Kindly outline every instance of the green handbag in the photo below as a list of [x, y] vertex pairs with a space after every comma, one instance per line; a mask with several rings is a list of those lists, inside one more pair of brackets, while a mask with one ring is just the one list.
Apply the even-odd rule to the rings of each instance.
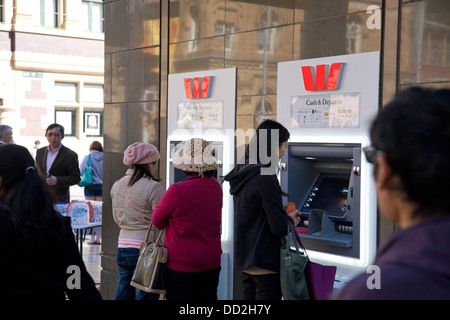
[[93, 169], [92, 164], [91, 155], [89, 155], [87, 163], [87, 166], [81, 178], [81, 180], [78, 185], [78, 186], [83, 187], [87, 186], [91, 184], [92, 184], [92, 178], [93, 180], [92, 173]]
[[[281, 289], [284, 300], [310, 300], [310, 298], [305, 271], [305, 269], [309, 260], [305, 250], [302, 248], [303, 252], [300, 251], [300, 246], [294, 235], [294, 230], [292, 224], [288, 222], [288, 233], [285, 239], [282, 239], [282, 245], [280, 251], [280, 271]], [[291, 242], [295, 245], [295, 250], [290, 247]]]

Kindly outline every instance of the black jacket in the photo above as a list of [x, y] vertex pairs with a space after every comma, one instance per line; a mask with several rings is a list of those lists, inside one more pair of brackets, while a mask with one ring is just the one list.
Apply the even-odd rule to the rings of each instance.
[[234, 210], [235, 232], [234, 237], [235, 269], [243, 271], [251, 266], [255, 266], [277, 272], [280, 270], [280, 254], [281, 238], [287, 236], [288, 224], [289, 218], [283, 208], [282, 203], [281, 189], [276, 175], [261, 175], [261, 165], [246, 165], [237, 172], [232, 174], [226, 178], [230, 183], [230, 192], [233, 196], [234, 204]]
[[70, 218], [61, 216], [55, 225], [55, 235], [43, 235], [38, 238], [28, 240], [18, 236], [11, 224], [9, 214], [0, 207], [0, 269], [2, 276], [0, 283], [0, 299], [17, 300], [64, 300], [67, 296], [72, 300], [100, 300], [101, 296], [87, 270], [77, 247], [72, 229], [70, 225]]

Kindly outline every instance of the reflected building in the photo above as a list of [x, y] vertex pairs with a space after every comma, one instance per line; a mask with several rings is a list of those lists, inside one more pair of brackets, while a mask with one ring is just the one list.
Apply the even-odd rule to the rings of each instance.
[[[56, 0], [0, 0], [0, 124], [7, 124], [13, 126], [15, 142], [25, 146], [33, 153], [34, 140], [40, 140], [42, 146], [47, 145], [45, 130], [50, 123], [58, 122], [65, 127], [65, 134], [64, 144], [78, 153], [81, 160], [89, 151], [89, 145], [94, 139], [103, 143], [103, 127], [104, 119], [103, 104], [104, 44], [103, 21], [103, 1], [93, 0], [72, 0], [68, 1]], [[95, 131], [88, 127], [87, 119], [94, 117], [99, 121]]]

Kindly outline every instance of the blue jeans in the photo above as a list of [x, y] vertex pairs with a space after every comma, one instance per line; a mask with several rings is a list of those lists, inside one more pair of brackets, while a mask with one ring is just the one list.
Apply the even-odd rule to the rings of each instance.
[[95, 196], [102, 197], [102, 184], [93, 184], [86, 186], [84, 189], [84, 195], [87, 197], [93, 197]]
[[139, 255], [139, 249], [133, 248], [118, 248], [117, 256], [118, 274], [118, 287], [116, 296], [116, 300], [159, 300], [159, 294], [154, 294], [145, 292], [130, 285], [131, 280], [133, 276]]

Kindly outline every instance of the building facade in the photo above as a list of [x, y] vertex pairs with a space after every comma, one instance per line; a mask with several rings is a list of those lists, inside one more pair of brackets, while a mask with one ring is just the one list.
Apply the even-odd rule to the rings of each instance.
[[[122, 165], [123, 152], [128, 145], [136, 141], [143, 141], [155, 144], [161, 152], [160, 177], [164, 179], [166, 170], [168, 74], [233, 67], [237, 68], [236, 129], [255, 128], [264, 118], [276, 119], [277, 105], [277, 62], [377, 51], [381, 52], [379, 98], [380, 108], [399, 90], [415, 85], [427, 87], [450, 87], [450, 19], [448, 15], [450, 4], [447, 0], [284, 0], [278, 1], [244, 0], [105, 0], [105, 135], [104, 190], [109, 190], [113, 183], [124, 174], [126, 168]], [[118, 229], [112, 218], [109, 192], [104, 192], [103, 220], [102, 294], [105, 299], [114, 299], [117, 280], [115, 257], [117, 248]], [[378, 220], [378, 242], [383, 241], [396, 227], [379, 215]]]
[[25, 146], [33, 152], [34, 141], [39, 140], [42, 146], [46, 146], [45, 129], [49, 124], [57, 122], [65, 126], [66, 136], [62, 143], [78, 153], [80, 159], [89, 152], [89, 145], [92, 140], [97, 140], [103, 143], [103, 90], [104, 60], [103, 1], [91, 0], [87, 1], [77, 0], [0, 0], [0, 123], [10, 125], [13, 129], [15, 142]]

